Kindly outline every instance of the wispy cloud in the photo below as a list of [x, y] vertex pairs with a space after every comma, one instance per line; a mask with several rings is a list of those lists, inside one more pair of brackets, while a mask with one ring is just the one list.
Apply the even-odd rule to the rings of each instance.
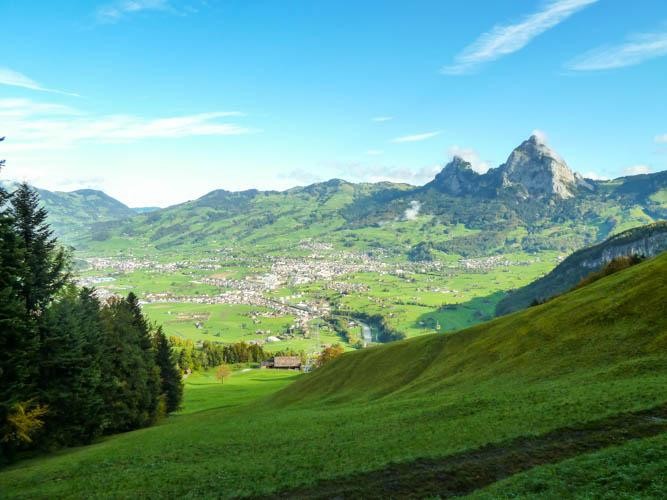
[[414, 184], [422, 184], [431, 180], [442, 168], [438, 165], [430, 165], [419, 168], [415, 168], [407, 166], [399, 166], [384, 164], [369, 164], [356, 162], [354, 163], [335, 163], [328, 166], [334, 170], [336, 176], [341, 177], [347, 180], [358, 182], [392, 182]]
[[317, 174], [312, 172], [312, 171], [300, 168], [299, 168], [286, 172], [282, 172], [277, 175], [278, 180], [285, 180], [295, 182], [300, 185], [307, 185], [319, 182], [323, 182], [324, 178]]
[[0, 85], [4, 85], [18, 87], [36, 91], [53, 93], [77, 97], [81, 97], [78, 94], [50, 88], [44, 86], [35, 81], [23, 74], [5, 67], [0, 67]]
[[441, 131], [434, 131], [430, 132], [418, 134], [403, 136], [392, 139], [392, 143], [400, 143], [417, 142], [426, 140], [440, 135]]
[[489, 170], [490, 167], [488, 163], [482, 160], [479, 155], [474, 149], [468, 148], [462, 148], [456, 145], [450, 147], [448, 152], [451, 157], [457, 156], [470, 163], [473, 170], [479, 173], [484, 173]]
[[663, 134], [655, 137], [655, 142], [660, 144], [667, 143], [667, 134]]
[[639, 165], [634, 165], [623, 169], [622, 173], [629, 176], [636, 175], [646, 174], [651, 173], [652, 169], [646, 165], [641, 164]]
[[391, 116], [379, 116], [372, 118], [372, 121], [377, 122], [385, 122], [393, 120], [393, 117]]
[[97, 21], [105, 23], [114, 23], [119, 21], [126, 16], [144, 11], [173, 11], [173, 8], [168, 0], [121, 0], [99, 7], [96, 13]]
[[575, 71], [596, 71], [620, 68], [639, 64], [647, 60], [667, 55], [667, 30], [663, 32], [636, 34], [629, 37], [624, 43], [599, 47], [585, 53], [566, 64], [566, 68]]
[[598, 173], [594, 171], [588, 171], [583, 174], [583, 177], [587, 179], [596, 180], [606, 180], [609, 178], [608, 177]]
[[597, 0], [554, 0], [544, 4], [541, 10], [527, 16], [518, 23], [494, 26], [491, 30], [483, 34], [456, 57], [453, 65], [442, 68], [442, 74], [458, 75], [471, 72], [481, 64], [495, 60], [522, 49], [536, 37], [559, 24], [580, 10], [599, 1]]
[[147, 118], [131, 115], [113, 115], [91, 116], [72, 108], [57, 105], [38, 103], [22, 99], [0, 99], [0, 115], [7, 130], [11, 130], [11, 143], [4, 149], [9, 150], [24, 150], [58, 148], [67, 147], [77, 143], [86, 141], [103, 142], [122, 142], [146, 139], [172, 139], [195, 136], [221, 136], [246, 134], [256, 131], [227, 119], [240, 117], [244, 114], [235, 111], [229, 112], [213, 112], [179, 116], [156, 118]]

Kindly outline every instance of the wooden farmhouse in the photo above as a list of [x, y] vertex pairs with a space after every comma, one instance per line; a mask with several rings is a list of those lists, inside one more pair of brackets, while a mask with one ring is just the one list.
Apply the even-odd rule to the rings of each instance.
[[276, 356], [266, 361], [262, 362], [262, 368], [289, 369], [296, 370], [300, 370], [302, 366], [301, 360], [299, 356]]

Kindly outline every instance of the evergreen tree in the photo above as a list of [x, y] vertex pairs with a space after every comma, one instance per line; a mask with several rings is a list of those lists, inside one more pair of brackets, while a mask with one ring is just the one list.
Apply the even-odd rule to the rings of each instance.
[[156, 363], [160, 369], [161, 381], [161, 391], [165, 400], [166, 412], [170, 413], [179, 409], [183, 394], [183, 388], [182, 377], [174, 359], [171, 346], [163, 332], [162, 328], [158, 327], [155, 336], [155, 347]]
[[101, 325], [99, 304], [90, 289], [77, 290], [72, 286], [46, 310], [40, 322], [41, 347], [39, 400], [49, 408], [44, 429], [44, 445], [66, 445], [87, 443], [101, 431], [100, 417], [103, 406], [101, 391], [101, 365], [99, 345], [99, 332]]
[[142, 331], [142, 325], [148, 326], [143, 318], [136, 315], [141, 313], [135, 300], [117, 299], [112, 301], [102, 311], [104, 328], [103, 343], [103, 375], [105, 379], [104, 389], [105, 411], [104, 425], [107, 432], [121, 432], [149, 425], [157, 419], [160, 390], [160, 372], [151, 346], [144, 350], [146, 331]]
[[142, 351], [146, 368], [147, 377], [146, 381], [147, 389], [143, 406], [148, 413], [149, 417], [152, 423], [158, 416], [161, 390], [160, 369], [156, 362], [151, 329], [148, 321], [144, 316], [139, 303], [138, 298], [134, 293], [130, 292], [125, 301], [133, 317], [133, 324], [139, 336], [139, 346]]
[[24, 303], [26, 311], [32, 315], [39, 315], [44, 309], [57, 291], [61, 289], [68, 280], [69, 276], [66, 269], [67, 259], [64, 250], [60, 248], [47, 221], [47, 213], [44, 207], [40, 207], [38, 194], [24, 182], [11, 197], [11, 214], [14, 220], [14, 225], [19, 238], [21, 254], [23, 264], [20, 268], [20, 295]]
[[[15, 443], [8, 436], [14, 432], [9, 422], [10, 412], [20, 403], [27, 403], [34, 395], [34, 382], [37, 366], [35, 362], [38, 347], [37, 338], [28, 322], [24, 305], [20, 298], [21, 281], [22, 271], [20, 242], [14, 227], [14, 220], [8, 206], [11, 196], [7, 191], [0, 186], [0, 463], [4, 462], [12, 453]], [[4, 166], [4, 160], [0, 160], [0, 167]]]

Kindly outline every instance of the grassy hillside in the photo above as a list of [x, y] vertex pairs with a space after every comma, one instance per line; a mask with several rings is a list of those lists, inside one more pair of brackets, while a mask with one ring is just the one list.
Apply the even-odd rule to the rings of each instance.
[[[114, 198], [99, 190], [87, 189], [82, 189], [69, 192], [57, 191], [52, 191], [36, 188], [42, 203], [49, 213], [49, 222], [58, 236], [64, 239], [66, 243], [71, 243], [81, 238], [89, 238], [94, 237], [96, 233], [91, 233], [91, 225], [101, 222], [121, 220], [136, 215], [135, 211]], [[12, 193], [18, 186], [17, 182], [0, 180], [0, 185]]]
[[517, 290], [511, 292], [498, 303], [496, 310], [497, 314], [506, 314], [522, 308], [528, 307], [533, 301], [543, 301], [574, 287], [585, 277], [591, 273], [599, 270], [614, 258], [636, 255], [649, 257], [667, 250], [667, 221], [662, 221], [627, 230], [618, 234], [600, 243], [577, 251], [570, 255], [547, 275]]
[[600, 240], [621, 231], [667, 217], [667, 208], [662, 201], [662, 193], [667, 187], [667, 176], [660, 173], [591, 183], [592, 190], [585, 190], [570, 200], [518, 199], [512, 192], [458, 196], [445, 192], [430, 184], [421, 187], [388, 183], [351, 183], [337, 179], [281, 192], [251, 190], [240, 192], [216, 190], [198, 199], [164, 209], [137, 215], [130, 220], [100, 222], [94, 226], [92, 233], [76, 240], [76, 246], [86, 252], [99, 253], [116, 246], [120, 240], [125, 247], [139, 247], [184, 252], [199, 248], [234, 245], [257, 255], [292, 250], [302, 240], [311, 238], [332, 244], [338, 248], [352, 248], [363, 251], [381, 248], [391, 256], [405, 259], [422, 241], [436, 257], [446, 254], [474, 257], [521, 251], [538, 252], [546, 250], [569, 251]]
[[543, 466], [500, 482], [473, 495], [472, 498], [490, 500], [494, 499], [541, 498], [606, 498], [610, 499], [627, 498], [664, 498], [667, 487], [667, 431], [655, 437], [641, 439], [600, 451], [584, 455], [553, 465]]
[[[238, 406], [217, 408], [175, 416], [159, 426], [107, 439], [98, 444], [20, 463], [0, 473], [0, 490], [8, 498], [41, 498], [94, 496], [196, 497], [257, 495], [289, 491], [297, 486], [316, 495], [315, 483], [330, 480], [346, 488], [346, 478], [354, 474], [359, 495], [370, 496], [373, 491], [363, 491], [363, 474], [381, 477], [392, 463], [403, 463], [407, 470], [420, 469], [410, 464], [437, 463], [459, 453], [474, 461], [483, 446], [550, 435], [550, 440], [565, 428], [611, 418], [622, 413], [648, 409], [667, 404], [667, 319], [663, 310], [667, 295], [667, 253], [541, 305], [452, 335], [431, 335], [347, 354], [322, 369], [303, 376], [278, 393]], [[441, 492], [438, 481], [424, 485], [414, 484], [422, 493], [434, 496]], [[622, 442], [636, 434], [617, 432], [609, 442]], [[658, 417], [652, 433], [666, 427]], [[550, 460], [559, 462], [563, 457], [556, 450]]]

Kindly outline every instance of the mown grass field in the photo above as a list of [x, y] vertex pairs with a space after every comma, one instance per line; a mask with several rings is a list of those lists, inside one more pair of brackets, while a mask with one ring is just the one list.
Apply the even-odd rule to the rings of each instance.
[[301, 373], [289, 370], [280, 370], [240, 367], [222, 382], [215, 377], [215, 369], [194, 373], [188, 376], [185, 382], [185, 388], [183, 406], [177, 415], [185, 415], [216, 408], [227, 408], [242, 405], [281, 389], [296, 379]]
[[[667, 403], [667, 318], [663, 312], [667, 294], [667, 253], [539, 306], [450, 335], [429, 335], [346, 354], [320, 370], [301, 376], [281, 390], [247, 403], [172, 416], [159, 426], [109, 438], [98, 444], [20, 463], [0, 473], [0, 489], [8, 498], [101, 497], [196, 497], [260, 495], [311, 485], [319, 480], [337, 478], [341, 482], [354, 473], [382, 470], [391, 463], [442, 457], [523, 436], [535, 436], [573, 425]], [[203, 403], [185, 402], [194, 410], [214, 396], [203, 396]], [[557, 489], [558, 476], [543, 488]], [[642, 476], [630, 475], [627, 482], [642, 481]], [[522, 486], [508, 483], [508, 491]], [[611, 465], [599, 465], [603, 474]], [[554, 466], [567, 467], [572, 461]]]

